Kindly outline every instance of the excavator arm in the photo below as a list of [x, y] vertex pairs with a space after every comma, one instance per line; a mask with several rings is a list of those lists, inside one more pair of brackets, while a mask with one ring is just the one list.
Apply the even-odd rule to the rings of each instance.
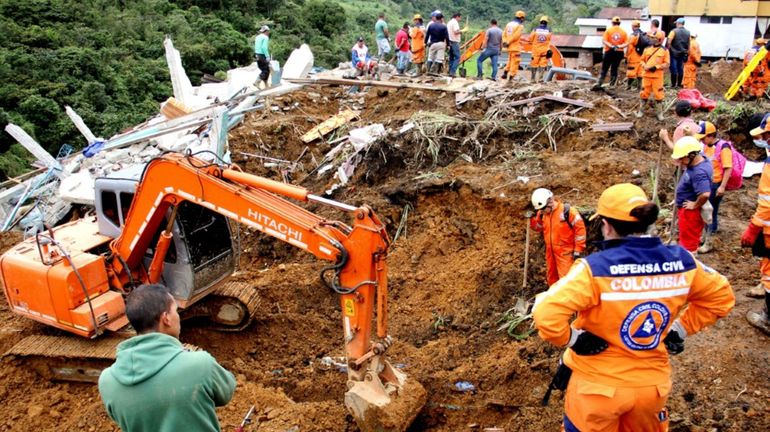
[[[149, 162], [139, 183], [121, 234], [110, 245], [113, 255], [107, 266], [110, 285], [119, 290], [127, 290], [128, 281], [150, 281], [149, 275], [141, 264], [144, 254], [170, 209], [185, 201], [204, 207], [306, 251], [332, 264], [321, 271], [324, 282], [340, 295], [345, 349], [348, 362], [348, 391], [345, 397], [346, 404], [362, 430], [403, 430], [410, 424], [425, 402], [425, 389], [389, 364], [384, 355], [391, 342], [387, 332], [387, 253], [389, 241], [384, 225], [368, 206], [355, 207], [309, 194], [307, 190], [245, 173], [234, 167], [225, 167], [203, 161], [188, 155], [169, 153]], [[353, 226], [322, 218], [288, 201], [280, 196], [302, 201], [312, 201], [332, 206], [353, 214]], [[373, 342], [371, 334], [376, 304], [378, 342]]]

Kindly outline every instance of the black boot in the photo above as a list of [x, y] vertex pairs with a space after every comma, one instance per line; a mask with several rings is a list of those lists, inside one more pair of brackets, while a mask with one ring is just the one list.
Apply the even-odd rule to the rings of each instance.
[[636, 89], [640, 91], [641, 91], [642, 83], [642, 78], [636, 78]]
[[610, 87], [614, 87], [616, 85], [617, 81], [617, 76], [615, 75], [616, 76], [611, 76], [609, 83]]
[[676, 88], [677, 76], [677, 75], [672, 73], [670, 76], [670, 88], [672, 89]]
[[593, 86], [592, 90], [597, 90], [601, 89], [602, 86], [605, 78], [606, 78], [606, 76], [603, 72], [598, 79], [597, 83]]

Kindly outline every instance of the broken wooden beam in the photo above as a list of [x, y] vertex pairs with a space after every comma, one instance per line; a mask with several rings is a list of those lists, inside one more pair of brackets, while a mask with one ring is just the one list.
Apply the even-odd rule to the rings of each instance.
[[623, 131], [627, 131], [633, 129], [634, 125], [632, 122], [623, 122], [621, 123], [596, 123], [591, 125], [592, 131], [602, 131], [606, 132]]
[[533, 103], [537, 103], [543, 100], [548, 100], [576, 106], [583, 108], [593, 108], [594, 105], [592, 103], [581, 100], [567, 98], [551, 95], [543, 95], [539, 96], [523, 99], [510, 102], [505, 105], [508, 107], [513, 107]]
[[316, 84], [354, 86], [367, 86], [382, 87], [400, 89], [404, 88], [422, 90], [452, 92], [460, 92], [465, 91], [460, 88], [442, 87], [438, 87], [427, 85], [411, 83], [402, 83], [373, 80], [362, 80], [338, 78], [323, 78], [316, 77], [312, 78], [284, 78], [284, 80], [294, 84]]
[[582, 100], [567, 98], [558, 96], [550, 95], [543, 95], [541, 98], [553, 101], [562, 103], [569, 104], [585, 108], [593, 108], [593, 104]]
[[301, 140], [305, 143], [309, 143], [317, 139], [320, 139], [324, 136], [335, 130], [343, 125], [348, 123], [359, 116], [359, 112], [349, 109], [347, 109], [331, 117], [313, 128], [302, 136]]

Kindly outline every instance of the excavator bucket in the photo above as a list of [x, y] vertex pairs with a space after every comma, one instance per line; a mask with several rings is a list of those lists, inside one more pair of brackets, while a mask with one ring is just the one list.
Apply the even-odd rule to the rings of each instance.
[[396, 369], [386, 360], [379, 356], [373, 356], [365, 372], [363, 381], [348, 380], [348, 390], [345, 395], [345, 404], [362, 432], [402, 432], [407, 429], [425, 404], [427, 399], [426, 390], [416, 380], [408, 378], [406, 374]]

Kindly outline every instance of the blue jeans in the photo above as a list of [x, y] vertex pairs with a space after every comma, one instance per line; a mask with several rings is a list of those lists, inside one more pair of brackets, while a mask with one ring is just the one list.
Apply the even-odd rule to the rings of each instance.
[[482, 77], [483, 63], [487, 58], [490, 58], [492, 63], [492, 79], [497, 80], [499, 49], [486, 48], [477, 59], [477, 77], [480, 78]]
[[682, 76], [684, 71], [684, 57], [677, 58], [672, 55], [670, 58], [671, 63], [670, 66], [670, 71], [672, 75], [677, 75]]
[[460, 42], [450, 42], [449, 59], [449, 75], [454, 76], [458, 68], [461, 55], [460, 50]]
[[711, 190], [709, 200], [713, 208], [712, 219], [712, 224], [706, 227], [711, 233], [715, 233], [718, 229], [718, 212], [720, 204], [724, 196], [717, 196], [717, 190], [720, 186], [720, 183], [711, 183]]
[[409, 62], [410, 58], [410, 52], [408, 51], [398, 51], [397, 54], [397, 71], [402, 74], [405, 70]]

